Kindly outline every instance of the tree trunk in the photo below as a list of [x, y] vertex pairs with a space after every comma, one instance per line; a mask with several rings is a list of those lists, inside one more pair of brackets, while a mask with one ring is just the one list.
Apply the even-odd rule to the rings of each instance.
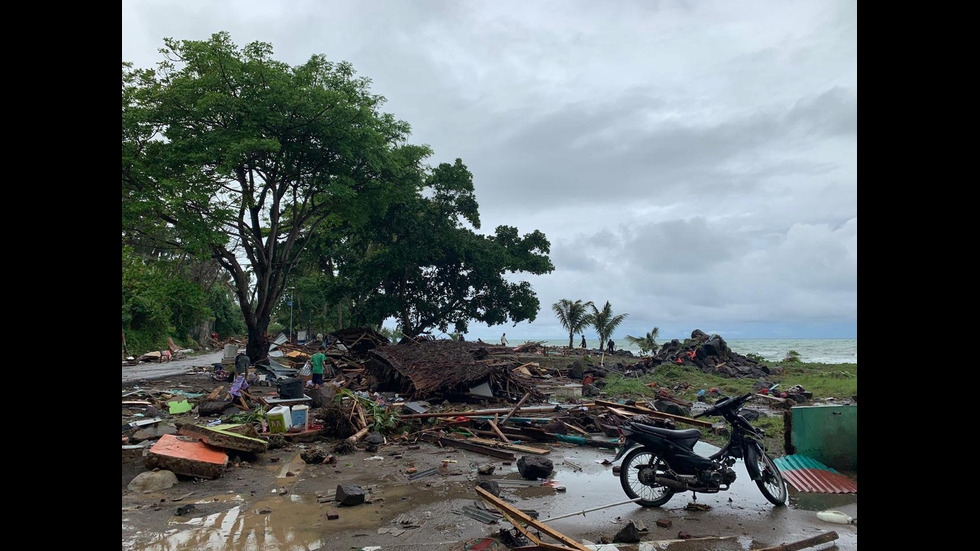
[[263, 319], [259, 319], [255, 325], [248, 325], [248, 340], [246, 348], [246, 353], [253, 364], [260, 360], [264, 360], [268, 358], [268, 354], [270, 342], [267, 338], [267, 331], [270, 321], [270, 316], [266, 315]]
[[573, 338], [573, 332], [570, 332], [569, 335], [569, 349], [575, 348], [574, 347]]

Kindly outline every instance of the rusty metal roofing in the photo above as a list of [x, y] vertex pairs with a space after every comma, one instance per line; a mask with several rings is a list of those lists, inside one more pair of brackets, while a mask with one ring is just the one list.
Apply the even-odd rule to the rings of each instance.
[[776, 458], [774, 461], [788, 483], [798, 490], [804, 492], [827, 493], [857, 493], [856, 482], [835, 470], [809, 457], [797, 454]]

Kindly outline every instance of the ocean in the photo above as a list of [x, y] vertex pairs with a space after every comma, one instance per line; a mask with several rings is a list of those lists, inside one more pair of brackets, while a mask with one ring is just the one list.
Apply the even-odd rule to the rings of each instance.
[[[857, 338], [812, 338], [726, 339], [722, 336], [731, 350], [742, 355], [755, 354], [769, 361], [777, 362], [783, 359], [791, 351], [797, 352], [801, 361], [811, 363], [857, 363]], [[617, 349], [626, 349], [638, 355], [640, 350], [624, 338], [614, 340]], [[561, 339], [548, 339], [542, 342], [547, 346], [568, 346], [568, 337]], [[591, 348], [597, 347], [597, 339], [587, 339], [586, 344]], [[512, 339], [509, 345], [516, 346], [530, 341]], [[663, 340], [658, 339], [657, 344], [662, 346], [671, 339]], [[575, 337], [575, 345], [579, 345], [580, 337]]]

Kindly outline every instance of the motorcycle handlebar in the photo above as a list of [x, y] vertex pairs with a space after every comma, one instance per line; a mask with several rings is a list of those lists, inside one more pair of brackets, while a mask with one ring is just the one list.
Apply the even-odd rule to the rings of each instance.
[[736, 398], [725, 396], [719, 399], [715, 404], [704, 411], [693, 416], [693, 418], [698, 418], [710, 415], [719, 415], [721, 410], [730, 409], [734, 405], [738, 407], [750, 398], [753, 394], [747, 393]]

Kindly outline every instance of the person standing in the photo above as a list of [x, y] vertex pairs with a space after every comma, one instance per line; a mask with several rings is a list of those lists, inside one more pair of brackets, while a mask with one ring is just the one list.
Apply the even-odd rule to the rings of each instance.
[[311, 358], [312, 370], [311, 368], [313, 386], [315, 390], [320, 388], [323, 384], [324, 371], [325, 371], [324, 363], [326, 359], [325, 353], [325, 347], [321, 345], [318, 350]]
[[502, 337], [501, 338], [501, 345], [507, 346], [508, 344], [507, 338], [506, 337], [506, 333], [503, 333]]
[[584, 349], [587, 347], [585, 337], [583, 333], [581, 336], [581, 339], [580, 348]]
[[608, 341], [607, 346], [607, 351], [610, 355], [614, 353], [614, 348], [615, 344], [611, 337]]
[[235, 374], [243, 377], [247, 376], [248, 369], [250, 366], [250, 359], [247, 354], [243, 352], [239, 352], [235, 359]]

